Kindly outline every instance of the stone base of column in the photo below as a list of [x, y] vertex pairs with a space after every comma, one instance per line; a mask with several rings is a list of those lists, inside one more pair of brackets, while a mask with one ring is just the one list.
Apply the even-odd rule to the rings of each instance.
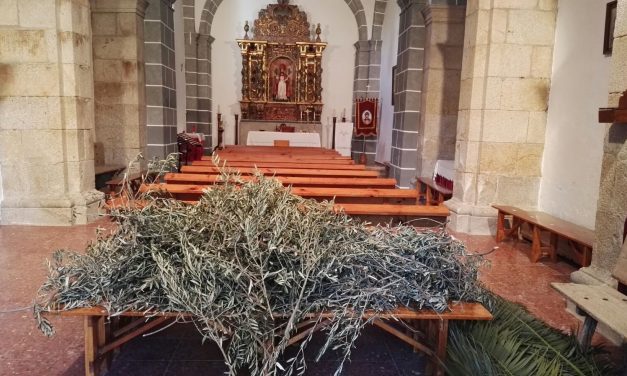
[[494, 235], [496, 232], [496, 227], [497, 211], [493, 208], [489, 206], [481, 206], [464, 203], [453, 197], [451, 200], [445, 202], [445, 204], [450, 210], [450, 214], [448, 228], [453, 231], [458, 232], [476, 235]]
[[575, 272], [571, 273], [571, 281], [579, 284], [594, 285], [605, 284], [617, 288], [618, 283], [611, 275], [611, 273], [606, 270], [591, 265], [591, 266], [581, 268]]
[[18, 199], [4, 199], [2, 202], [2, 216], [0, 225], [28, 225], [51, 226], [67, 226], [85, 224], [92, 222], [99, 218], [101, 213], [99, 209], [101, 201], [104, 197], [103, 193], [96, 190], [91, 190], [79, 194], [62, 197], [22, 197]]

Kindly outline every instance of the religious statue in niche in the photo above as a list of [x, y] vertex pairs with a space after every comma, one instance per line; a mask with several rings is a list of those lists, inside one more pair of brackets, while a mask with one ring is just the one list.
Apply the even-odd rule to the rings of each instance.
[[294, 74], [291, 60], [287, 58], [278, 58], [272, 62], [271, 67], [272, 76], [274, 81], [273, 85], [272, 100], [279, 102], [291, 102], [293, 98], [293, 76]]

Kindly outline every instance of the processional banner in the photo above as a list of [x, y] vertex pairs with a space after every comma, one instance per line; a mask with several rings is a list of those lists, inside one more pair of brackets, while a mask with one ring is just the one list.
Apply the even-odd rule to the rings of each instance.
[[378, 98], [361, 98], [356, 100], [355, 105], [355, 136], [373, 136], [377, 134], [378, 112]]

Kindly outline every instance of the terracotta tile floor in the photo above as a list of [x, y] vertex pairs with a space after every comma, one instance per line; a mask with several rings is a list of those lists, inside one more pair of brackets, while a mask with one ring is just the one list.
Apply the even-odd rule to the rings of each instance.
[[[48, 340], [37, 330], [30, 311], [5, 312], [28, 306], [46, 273], [45, 261], [55, 249], [64, 248], [82, 250], [89, 241], [95, 238], [95, 229], [99, 227], [112, 228], [105, 218], [93, 224], [69, 228], [53, 227], [0, 226], [0, 310], [7, 313], [0, 313], [0, 375], [56, 375], [71, 376], [84, 374], [83, 357], [82, 320], [74, 318], [54, 319], [57, 334]], [[531, 264], [527, 256], [529, 248], [526, 244], [503, 243], [498, 250], [487, 257], [492, 265], [484, 270], [481, 278], [489, 289], [508, 299], [524, 304], [533, 314], [560, 330], [569, 331], [579, 326], [577, 320], [564, 311], [564, 300], [550, 288], [550, 282], [566, 282], [575, 267], [562, 261], [554, 264], [548, 261]], [[136, 339], [123, 348], [109, 375], [220, 375], [224, 369], [214, 345], [208, 343], [201, 349], [199, 339], [192, 330], [184, 325], [177, 325], [151, 337]], [[369, 329], [360, 340], [345, 375], [421, 375], [426, 361], [421, 356], [413, 353], [407, 346], [375, 329]], [[465, 242], [473, 253], [489, 251], [495, 244], [493, 237], [460, 235], [455, 235]], [[310, 363], [309, 375], [330, 375], [335, 363], [332, 356], [319, 363]]]

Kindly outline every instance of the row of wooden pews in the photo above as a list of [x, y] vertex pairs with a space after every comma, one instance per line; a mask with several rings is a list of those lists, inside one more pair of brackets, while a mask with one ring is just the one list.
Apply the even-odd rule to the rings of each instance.
[[[427, 218], [437, 221], [423, 221], [419, 224], [430, 224], [444, 222], [449, 214], [448, 209], [442, 205], [430, 206], [420, 205], [418, 191], [414, 189], [397, 189], [395, 179], [380, 177], [377, 171], [367, 170], [364, 165], [355, 164], [351, 158], [342, 156], [333, 150], [319, 148], [297, 147], [229, 146], [224, 149], [216, 152], [219, 165], [238, 172], [243, 180], [253, 180], [255, 170], [266, 176], [273, 176], [296, 195], [317, 200], [329, 200], [334, 199], [337, 210], [342, 210], [350, 215], [364, 217], [373, 222], [389, 222], [392, 218], [403, 222], [410, 219]], [[221, 183], [220, 168], [216, 165], [212, 156], [205, 156], [202, 160], [193, 162], [188, 166], [182, 166], [180, 173], [169, 173], [165, 175], [162, 183], [146, 184], [141, 187], [142, 192], [159, 192], [187, 202], [198, 201], [204, 190]]]

